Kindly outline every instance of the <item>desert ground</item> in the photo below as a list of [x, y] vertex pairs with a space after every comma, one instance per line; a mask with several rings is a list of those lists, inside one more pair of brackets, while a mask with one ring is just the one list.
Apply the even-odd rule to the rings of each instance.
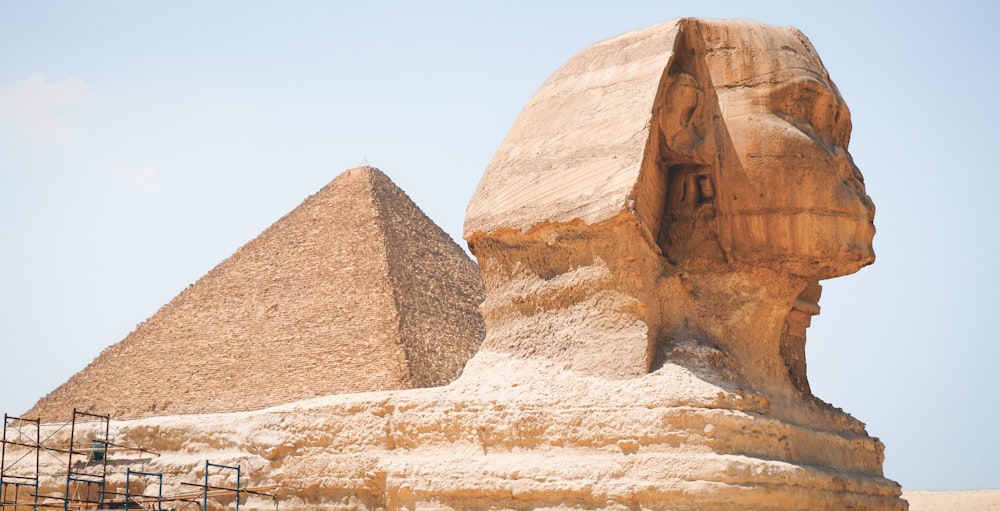
[[910, 503], [910, 511], [1000, 511], [1000, 490], [937, 491], [904, 491], [902, 497]]

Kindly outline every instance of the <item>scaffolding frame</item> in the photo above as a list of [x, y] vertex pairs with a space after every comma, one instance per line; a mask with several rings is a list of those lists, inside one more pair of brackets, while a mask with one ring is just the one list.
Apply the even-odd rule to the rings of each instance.
[[[156, 507], [157, 511], [162, 511], [163, 493], [163, 477], [162, 473], [157, 473], [137, 471], [132, 470], [128, 466], [126, 469], [126, 482], [124, 500], [124, 508], [126, 511], [130, 509], [130, 502], [132, 501], [133, 497], [131, 493], [131, 481], [132, 475], [136, 475], [148, 477], [154, 477], [158, 478], [158, 490], [156, 500]], [[147, 500], [149, 496], [142, 494], [141, 496]]]
[[[204, 478], [203, 503], [203, 510], [207, 510], [208, 493], [210, 488], [209, 481], [209, 471], [211, 466], [225, 470], [234, 470], [236, 474], [235, 500], [236, 506], [236, 511], [239, 511], [239, 507], [241, 478], [241, 469], [240, 464], [234, 467], [225, 465], [211, 463], [206, 459]], [[215, 487], [215, 489], [222, 489], [219, 487]]]
[[[109, 455], [111, 451], [126, 450], [159, 456], [159, 453], [140, 447], [126, 446], [110, 442], [110, 416], [85, 412], [74, 408], [72, 418], [42, 440], [41, 418], [33, 419], [4, 415], [3, 435], [0, 439], [0, 511], [28, 509], [61, 508], [65, 511], [87, 509], [104, 509], [109, 506], [127, 509], [137, 508], [161, 511], [163, 502], [183, 502], [200, 506], [202, 511], [208, 510], [208, 498], [233, 494], [237, 511], [243, 495], [256, 495], [273, 498], [276, 510], [278, 506], [277, 494], [267, 492], [279, 486], [257, 487], [243, 487], [241, 466], [224, 465], [205, 460], [203, 484], [183, 482], [179, 484], [199, 488], [199, 491], [165, 496], [163, 492], [163, 473], [136, 471], [126, 466], [125, 492], [109, 491], [107, 487]], [[59, 453], [67, 456], [63, 496], [40, 494], [40, 456], [42, 449], [48, 454]], [[133, 476], [158, 478], [157, 496], [131, 492]], [[235, 471], [236, 479], [235, 487], [209, 484], [213, 467], [217, 476], [224, 471]], [[66, 426], [70, 426], [69, 445], [43, 445]], [[33, 453], [34, 470], [22, 470], [16, 475], [9, 471]], [[95, 422], [100, 424], [92, 437], [84, 439], [77, 438], [85, 429], [80, 425]], [[12, 462], [8, 459], [15, 452], [7, 447], [12, 446], [28, 449]], [[60, 504], [38, 502], [40, 498], [62, 501]], [[31, 497], [31, 502], [21, 502], [22, 497]], [[10, 431], [16, 432], [14, 438], [9, 437]], [[64, 474], [47, 474], [47, 476], [61, 476]]]
[[[20, 508], [30, 508], [37, 511], [38, 503], [39, 473], [41, 441], [41, 418], [31, 419], [13, 416], [4, 413], [4, 418], [2, 442], [0, 442], [0, 510], [4, 510], [9, 507], [16, 511]], [[23, 460], [34, 452], [34, 468], [30, 476], [10, 474], [9, 470], [15, 467]], [[8, 464], [7, 460], [8, 450], [8, 445], [27, 448], [29, 450], [19, 458]], [[31, 489], [31, 503], [20, 503], [20, 488]], [[19, 423], [27, 423], [34, 426], [35, 432], [34, 440], [23, 430]], [[8, 438], [8, 432], [13, 424], [16, 435], [14, 440]], [[9, 494], [13, 487], [13, 497]]]
[[[71, 423], [70, 443], [68, 448], [65, 452], [68, 456], [64, 498], [64, 511], [69, 511], [71, 507], [84, 508], [92, 504], [96, 505], [96, 510], [104, 507], [107, 473], [108, 451], [110, 432], [110, 416], [83, 412], [74, 408]], [[88, 421], [103, 423], [104, 438], [91, 438], [89, 448], [83, 447], [78, 447], [76, 440], [78, 417], [96, 419], [96, 421]], [[88, 465], [93, 461], [100, 461], [100, 471], [87, 471]], [[74, 469], [74, 461], [81, 461], [79, 457], [85, 457], [81, 469]], [[93, 487], [97, 488], [96, 501], [90, 499]], [[72, 490], [76, 490], [75, 495], [79, 495], [81, 487], [85, 490], [83, 498], [75, 497]]]
[[[277, 510], [277, 495], [273, 493], [269, 493], [260, 490], [271, 489], [275, 487], [259, 488], [241, 487], [241, 465], [231, 466], [212, 463], [206, 459], [204, 473], [204, 484], [182, 482], [181, 485], [196, 487], [201, 488], [202, 506], [203, 511], [208, 510], [208, 499], [210, 495], [222, 495], [232, 492], [235, 497], [236, 511], [239, 511], [241, 494], [249, 494], [270, 497], [275, 500], [275, 506]], [[231, 487], [213, 485], [209, 484], [210, 470], [213, 467], [223, 470], [232, 470], [236, 472], [236, 487]]]

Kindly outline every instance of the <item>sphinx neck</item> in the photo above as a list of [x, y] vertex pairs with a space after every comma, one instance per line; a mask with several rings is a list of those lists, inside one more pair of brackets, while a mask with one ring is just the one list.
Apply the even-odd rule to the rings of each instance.
[[721, 351], [727, 375], [736, 380], [731, 382], [769, 395], [797, 393], [787, 361], [782, 355], [782, 334], [799, 295], [810, 284], [806, 278], [755, 268], [742, 271], [690, 273], [678, 272], [665, 279], [661, 296], [661, 309], [665, 327], [662, 331], [668, 343], [694, 342], [709, 345]]

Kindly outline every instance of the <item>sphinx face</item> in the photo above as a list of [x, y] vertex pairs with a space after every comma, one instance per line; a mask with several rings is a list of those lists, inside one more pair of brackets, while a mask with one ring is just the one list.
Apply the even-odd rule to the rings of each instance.
[[720, 241], [731, 262], [769, 266], [777, 270], [820, 279], [852, 273], [873, 261], [874, 207], [864, 188], [863, 178], [847, 150], [851, 128], [850, 113], [808, 41], [795, 30], [741, 22], [709, 22], [701, 29], [706, 43], [707, 65], [729, 138], [721, 164], [718, 202]]

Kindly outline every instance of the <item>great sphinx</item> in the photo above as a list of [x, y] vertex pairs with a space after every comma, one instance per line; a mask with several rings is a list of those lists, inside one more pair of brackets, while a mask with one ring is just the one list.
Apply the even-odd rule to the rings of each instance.
[[[586, 48], [550, 77], [527, 105], [484, 174], [466, 214], [465, 237], [480, 266], [487, 291], [482, 309], [487, 331], [485, 341], [457, 380], [443, 387], [338, 395], [237, 414], [161, 417], [115, 424], [115, 440], [185, 455], [247, 466], [255, 484], [280, 484], [282, 507], [300, 509], [410, 509], [905, 510], [899, 486], [882, 475], [883, 447], [857, 420], [811, 395], [805, 370], [805, 329], [818, 309], [819, 281], [855, 272], [873, 261], [874, 209], [848, 151], [850, 113], [811, 44], [799, 31], [751, 22], [680, 19], [622, 35]], [[177, 472], [185, 468], [182, 455], [149, 464]], [[272, 502], [250, 500], [244, 506], [270, 509]]]

